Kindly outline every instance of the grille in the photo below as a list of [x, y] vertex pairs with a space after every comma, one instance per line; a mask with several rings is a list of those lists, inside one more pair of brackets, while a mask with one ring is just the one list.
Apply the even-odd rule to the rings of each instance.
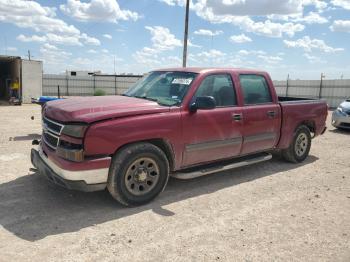
[[43, 133], [43, 139], [46, 145], [53, 149], [56, 149], [59, 141], [59, 137], [56, 136], [52, 134], [51, 133], [44, 130]]
[[44, 116], [42, 120], [43, 132], [42, 137], [45, 144], [49, 147], [55, 151], [59, 143], [59, 138], [64, 125], [52, 120], [45, 117]]
[[63, 128], [63, 125], [47, 118], [45, 117], [43, 117], [42, 122], [44, 131], [45, 130], [47, 130], [57, 135], [61, 135], [60, 134]]

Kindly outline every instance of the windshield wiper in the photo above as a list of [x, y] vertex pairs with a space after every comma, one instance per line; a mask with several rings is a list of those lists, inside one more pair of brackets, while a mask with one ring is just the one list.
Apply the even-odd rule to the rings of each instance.
[[151, 101], [158, 102], [158, 99], [153, 98], [145, 96], [138, 96], [136, 95], [133, 97], [138, 98], [149, 100]]

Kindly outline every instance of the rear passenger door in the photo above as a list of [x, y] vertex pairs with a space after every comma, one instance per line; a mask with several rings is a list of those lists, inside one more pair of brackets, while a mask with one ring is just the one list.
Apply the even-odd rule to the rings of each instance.
[[243, 142], [241, 154], [247, 154], [273, 148], [277, 144], [279, 137], [281, 116], [280, 107], [277, 101], [272, 101], [274, 100], [269, 88], [268, 83], [264, 75], [254, 74], [240, 74], [239, 77], [240, 87], [242, 92], [244, 105], [243, 108]]

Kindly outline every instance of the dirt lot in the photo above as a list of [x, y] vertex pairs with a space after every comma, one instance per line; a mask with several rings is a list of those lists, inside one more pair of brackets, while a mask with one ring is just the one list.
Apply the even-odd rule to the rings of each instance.
[[[350, 261], [350, 132], [337, 131], [328, 123], [329, 129], [325, 135], [314, 140], [309, 158], [302, 164], [288, 164], [277, 159], [248, 167], [187, 181], [171, 179], [166, 189], [153, 203], [137, 208], [124, 208], [114, 202], [107, 192], [87, 193], [69, 191], [51, 186], [47, 181], [31, 171], [30, 154], [31, 142], [40, 132], [40, 106], [26, 105], [20, 107], [0, 106], [0, 261], [45, 261], [49, 260], [84, 261], [249, 261]], [[29, 119], [33, 114], [36, 120]]]

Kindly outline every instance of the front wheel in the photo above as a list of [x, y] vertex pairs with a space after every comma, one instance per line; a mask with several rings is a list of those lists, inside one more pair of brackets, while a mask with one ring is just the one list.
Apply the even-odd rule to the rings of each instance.
[[154, 145], [149, 143], [136, 143], [125, 147], [113, 157], [109, 173], [107, 188], [115, 200], [126, 206], [135, 206], [144, 204], [154, 199], [166, 186], [169, 176], [169, 165], [168, 160], [163, 151]]
[[282, 155], [284, 159], [290, 162], [297, 163], [304, 161], [308, 155], [310, 150], [311, 144], [311, 136], [310, 131], [308, 127], [304, 125], [300, 125], [296, 130], [294, 134], [293, 139], [290, 145], [287, 149], [282, 150]]

